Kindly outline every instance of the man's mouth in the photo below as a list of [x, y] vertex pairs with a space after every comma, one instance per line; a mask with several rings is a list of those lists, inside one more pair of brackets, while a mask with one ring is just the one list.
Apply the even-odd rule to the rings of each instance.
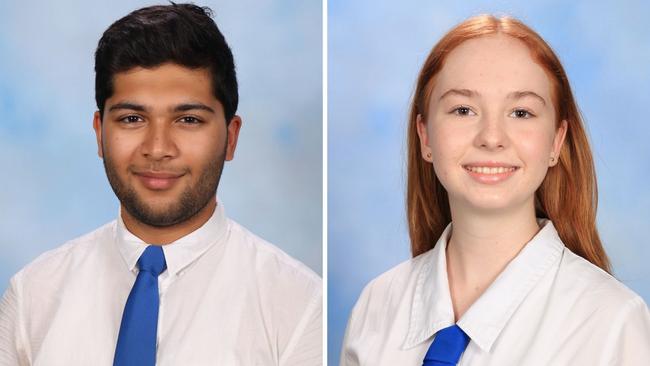
[[170, 189], [185, 173], [168, 172], [156, 171], [140, 171], [138, 172], [134, 172], [134, 174], [146, 188], [157, 191], [162, 190]]

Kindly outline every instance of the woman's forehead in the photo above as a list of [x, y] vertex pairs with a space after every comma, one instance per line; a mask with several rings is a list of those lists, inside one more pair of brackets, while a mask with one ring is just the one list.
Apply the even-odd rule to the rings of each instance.
[[543, 67], [534, 60], [527, 45], [515, 38], [501, 34], [475, 38], [465, 41], [449, 53], [440, 72], [436, 76], [436, 81], [431, 97], [438, 97], [450, 89], [464, 89], [473, 90], [482, 95], [501, 97], [515, 91], [530, 90], [538, 94], [543, 95], [546, 100], [550, 99], [551, 85], [549, 78]]

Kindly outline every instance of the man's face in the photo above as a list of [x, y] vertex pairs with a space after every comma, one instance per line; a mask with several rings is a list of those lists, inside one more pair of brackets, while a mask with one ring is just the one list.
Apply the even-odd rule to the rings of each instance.
[[95, 113], [94, 124], [100, 156], [103, 160], [108, 179], [112, 188], [126, 211], [139, 222], [156, 227], [166, 227], [181, 223], [192, 217], [214, 200], [224, 162], [233, 158], [241, 121], [236, 115], [227, 127], [222, 105], [213, 95], [210, 74], [206, 69], [190, 69], [170, 63], [151, 69], [137, 67], [117, 74], [113, 77], [114, 93], [105, 103], [103, 120]]

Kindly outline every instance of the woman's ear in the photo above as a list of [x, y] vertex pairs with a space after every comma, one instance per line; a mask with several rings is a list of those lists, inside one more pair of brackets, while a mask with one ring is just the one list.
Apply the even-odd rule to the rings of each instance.
[[429, 139], [426, 121], [423, 119], [421, 114], [418, 114], [416, 118], [416, 125], [417, 131], [419, 138], [422, 157], [426, 162], [432, 162], [432, 151], [429, 145]]
[[562, 120], [560, 124], [555, 133], [553, 144], [553, 149], [549, 164], [550, 167], [557, 165], [561, 149], [565, 140], [568, 127], [568, 123], [566, 120]]

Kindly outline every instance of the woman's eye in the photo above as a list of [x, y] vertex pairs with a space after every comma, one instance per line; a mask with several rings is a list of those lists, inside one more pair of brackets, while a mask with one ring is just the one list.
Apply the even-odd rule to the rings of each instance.
[[142, 118], [138, 116], [134, 115], [129, 115], [131, 116], [127, 116], [120, 119], [121, 122], [129, 123], [134, 123], [141, 122], [142, 120]]
[[462, 106], [460, 107], [454, 108], [452, 111], [453, 114], [461, 116], [471, 116], [476, 114], [468, 107]]
[[196, 124], [202, 122], [198, 118], [190, 116], [185, 116], [187, 117], [183, 117], [179, 120], [182, 121], [183, 123], [190, 124]]
[[517, 118], [527, 119], [533, 117], [534, 117], [534, 115], [528, 111], [524, 109], [517, 109], [513, 111], [510, 116]]

